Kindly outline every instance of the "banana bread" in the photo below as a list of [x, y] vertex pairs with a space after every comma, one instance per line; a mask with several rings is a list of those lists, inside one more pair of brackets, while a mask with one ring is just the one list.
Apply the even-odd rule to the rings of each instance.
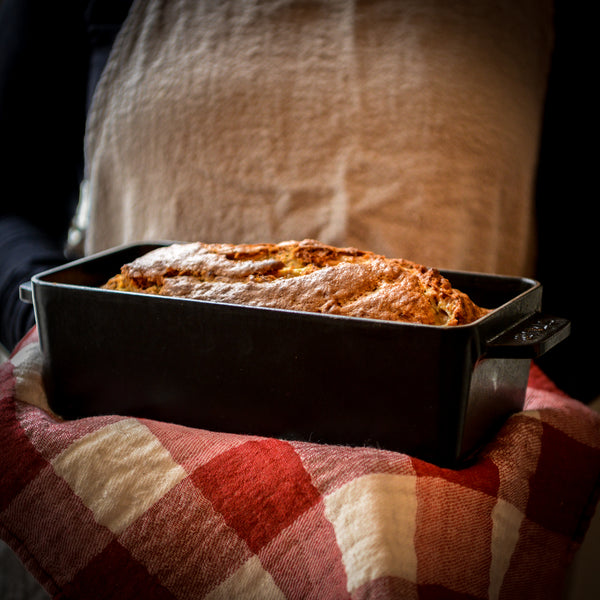
[[183, 297], [201, 300], [377, 319], [445, 326], [468, 324], [490, 312], [474, 304], [467, 295], [453, 288], [448, 280], [436, 270], [400, 258], [390, 258], [353, 248], [338, 248], [308, 239], [301, 241], [287, 241], [276, 244], [206, 244], [201, 242], [168, 245], [152, 251], [123, 266], [120, 273], [109, 280], [103, 287], [109, 289]]

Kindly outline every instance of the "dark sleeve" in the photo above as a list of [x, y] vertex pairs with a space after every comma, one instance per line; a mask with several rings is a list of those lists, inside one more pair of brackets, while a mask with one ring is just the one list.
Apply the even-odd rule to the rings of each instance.
[[34, 323], [34, 317], [31, 305], [19, 301], [19, 287], [21, 283], [29, 280], [32, 275], [62, 263], [65, 259], [62, 251], [53, 240], [47, 237], [38, 229], [25, 219], [18, 217], [1, 217], [0, 222], [0, 254], [2, 265], [0, 272], [0, 300], [2, 344], [7, 348], [12, 348], [15, 344]]
[[3, 0], [0, 4], [0, 145], [2, 152], [0, 168], [2, 186], [0, 205], [0, 340], [9, 350], [32, 323], [31, 307], [18, 301], [18, 284], [36, 272], [64, 261], [63, 249], [71, 217], [76, 205], [82, 170], [88, 55], [82, 3], [71, 0], [56, 3], [32, 0]]
[[543, 285], [543, 307], [546, 312], [571, 319], [572, 336], [538, 360], [541, 367], [566, 393], [587, 403], [600, 395], [600, 369], [598, 345], [600, 337], [600, 322], [595, 305], [598, 292], [598, 260], [600, 253], [598, 242], [598, 223], [594, 208], [597, 196], [597, 169], [592, 132], [596, 111], [596, 95], [592, 87], [596, 51], [593, 33], [594, 24], [566, 1], [557, 1], [556, 6], [556, 42], [548, 90], [537, 186], [538, 258], [537, 278]]

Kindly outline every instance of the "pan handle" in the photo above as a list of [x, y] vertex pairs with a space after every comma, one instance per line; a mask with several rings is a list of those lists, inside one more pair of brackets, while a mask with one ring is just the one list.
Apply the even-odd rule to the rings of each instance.
[[570, 333], [571, 325], [569, 320], [540, 313], [534, 314], [486, 342], [485, 356], [491, 358], [519, 358], [532, 359], [541, 356], [560, 342], [567, 338]]
[[26, 303], [31, 304], [33, 303], [33, 297], [32, 286], [31, 281], [26, 281], [20, 285], [19, 290], [19, 296], [20, 300]]

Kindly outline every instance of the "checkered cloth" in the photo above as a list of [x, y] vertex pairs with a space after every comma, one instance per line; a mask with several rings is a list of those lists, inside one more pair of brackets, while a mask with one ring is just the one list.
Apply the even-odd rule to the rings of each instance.
[[0, 534], [55, 599], [224, 599], [463, 598], [554, 598], [560, 595], [564, 571], [582, 540], [598, 498], [600, 467], [600, 418], [585, 406], [564, 396], [533, 367], [525, 411], [511, 417], [473, 465], [461, 470], [443, 469], [399, 453], [367, 448], [356, 449], [219, 433], [126, 416], [104, 416], [64, 422], [48, 413], [40, 375], [40, 353], [34, 328], [0, 370]]

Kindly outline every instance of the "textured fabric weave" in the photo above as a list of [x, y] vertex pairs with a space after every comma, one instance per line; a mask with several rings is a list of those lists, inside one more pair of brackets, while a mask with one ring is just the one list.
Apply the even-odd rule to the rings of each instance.
[[37, 334], [34, 328], [0, 368], [0, 535], [56, 599], [136, 598], [153, 599], [393, 599], [459, 599], [559, 598], [565, 570], [581, 542], [597, 502], [600, 471], [600, 418], [586, 407], [560, 393], [536, 368], [532, 370], [525, 411], [512, 416], [475, 462], [463, 470], [443, 469], [405, 455], [371, 448], [349, 448], [218, 433], [125, 416], [102, 416], [66, 422], [47, 412]]
[[522, 275], [532, 275], [534, 235], [533, 189], [552, 38], [552, 4], [549, 0], [518, 1], [324, 0], [307, 2], [294, 0], [239, 1], [145, 0], [136, 2], [115, 43], [91, 105], [86, 136], [86, 168], [89, 185], [90, 228], [86, 242], [87, 252], [147, 239], [248, 243], [313, 238], [338, 246], [350, 245], [443, 268]]

